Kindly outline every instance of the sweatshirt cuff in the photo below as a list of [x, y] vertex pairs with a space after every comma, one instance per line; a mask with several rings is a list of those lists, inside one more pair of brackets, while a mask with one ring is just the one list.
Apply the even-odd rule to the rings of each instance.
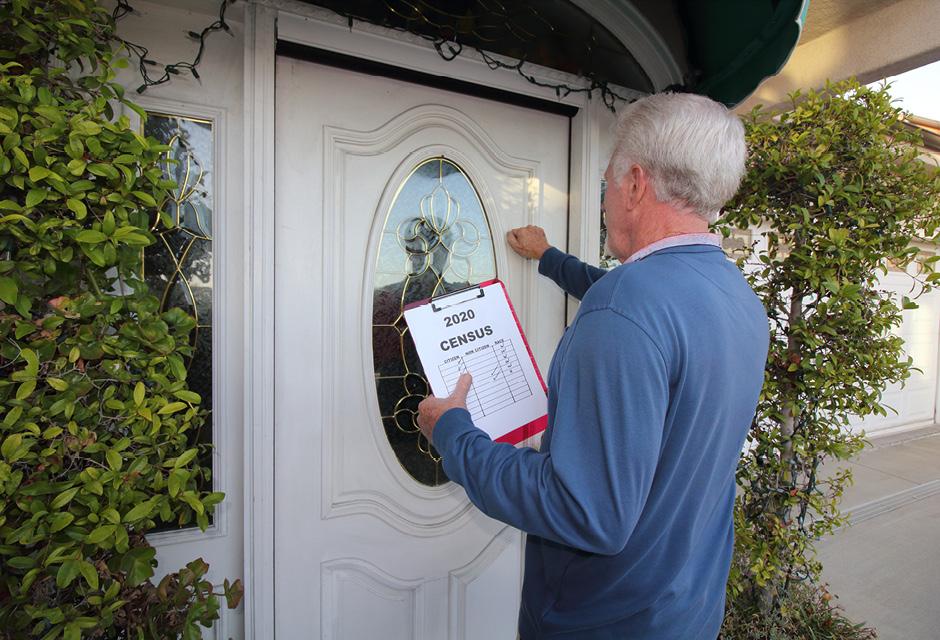
[[558, 270], [561, 264], [569, 255], [555, 247], [549, 247], [543, 254], [539, 261], [538, 268], [538, 272], [542, 275], [548, 276]]
[[470, 413], [464, 408], [451, 408], [441, 415], [432, 433], [432, 443], [442, 457], [447, 458], [454, 453], [455, 444], [462, 435], [476, 431], [484, 433], [474, 425]]

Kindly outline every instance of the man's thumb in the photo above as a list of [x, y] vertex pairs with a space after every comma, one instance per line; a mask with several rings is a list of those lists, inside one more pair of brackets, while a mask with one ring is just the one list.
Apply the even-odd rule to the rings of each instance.
[[469, 389], [472, 383], [472, 377], [469, 373], [465, 373], [460, 376], [457, 382], [453, 395], [454, 399], [458, 400], [465, 405]]

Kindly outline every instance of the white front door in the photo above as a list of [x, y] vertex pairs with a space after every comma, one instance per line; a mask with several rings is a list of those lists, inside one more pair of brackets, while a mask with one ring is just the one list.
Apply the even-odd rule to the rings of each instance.
[[503, 238], [508, 229], [527, 224], [543, 225], [554, 243], [564, 247], [567, 224], [569, 120], [565, 117], [483, 99], [287, 58], [278, 58], [276, 80], [275, 350], [275, 621], [278, 638], [384, 639], [455, 638], [496, 640], [515, 638], [522, 567], [522, 534], [477, 512], [459, 486], [445, 480], [439, 462], [410, 422], [416, 402], [427, 391], [398, 316], [403, 301], [497, 275], [506, 283], [541, 369], [545, 371], [564, 326], [564, 296], [528, 263], [508, 251]]

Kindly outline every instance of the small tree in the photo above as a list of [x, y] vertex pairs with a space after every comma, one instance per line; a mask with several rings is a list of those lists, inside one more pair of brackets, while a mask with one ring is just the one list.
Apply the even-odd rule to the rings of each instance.
[[[150, 230], [173, 222], [159, 212], [173, 184], [165, 179], [158, 162], [167, 148], [133, 130], [126, 117], [114, 118], [111, 105], [124, 102], [122, 88], [112, 81], [116, 65], [113, 18], [92, 0], [11, 0], [0, 5], [0, 355], [0, 638], [169, 638], [199, 638], [199, 627], [216, 620], [220, 599], [204, 576], [209, 567], [199, 559], [154, 585], [154, 551], [143, 535], [158, 524], [207, 526], [209, 513], [224, 496], [199, 490], [199, 481], [209, 479], [190, 436], [204, 420], [199, 396], [187, 388], [184, 360], [191, 352], [189, 337], [195, 321], [180, 309], [162, 310], [141, 279], [141, 249], [155, 241]], [[224, 589], [234, 607], [240, 595], [240, 584]]]
[[787, 615], [789, 588], [795, 580], [816, 585], [822, 569], [814, 553], [813, 543], [845, 523], [837, 505], [851, 474], [847, 470], [825, 478], [819, 476], [821, 464], [828, 459], [845, 460], [864, 448], [864, 437], [847, 430], [850, 418], [887, 413], [881, 395], [887, 384], [905, 381], [913, 367], [893, 329], [901, 325], [901, 308], [917, 307], [908, 298], [898, 301], [880, 287], [879, 277], [891, 268], [917, 270], [918, 287], [925, 290], [940, 277], [931, 267], [937, 256], [919, 260], [915, 239], [933, 240], [940, 221], [940, 177], [918, 158], [917, 136], [904, 129], [886, 88], [872, 90], [849, 80], [806, 95], [794, 94], [787, 110], [771, 114], [758, 107], [747, 117], [748, 170], [739, 193], [717, 225], [726, 236], [734, 229], [760, 228], [767, 248], [752, 247], [740, 261], [767, 310], [772, 335], [762, 394], [736, 478], [742, 491], [735, 504], [735, 558], [729, 583], [729, 601], [734, 609]]

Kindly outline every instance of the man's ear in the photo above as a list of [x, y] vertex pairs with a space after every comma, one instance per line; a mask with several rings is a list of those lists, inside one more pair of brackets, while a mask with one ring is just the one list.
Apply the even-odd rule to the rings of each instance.
[[629, 210], [635, 209], [638, 204], [644, 199], [649, 189], [649, 174], [639, 165], [633, 164], [624, 176], [624, 183], [622, 186], [625, 207]]

